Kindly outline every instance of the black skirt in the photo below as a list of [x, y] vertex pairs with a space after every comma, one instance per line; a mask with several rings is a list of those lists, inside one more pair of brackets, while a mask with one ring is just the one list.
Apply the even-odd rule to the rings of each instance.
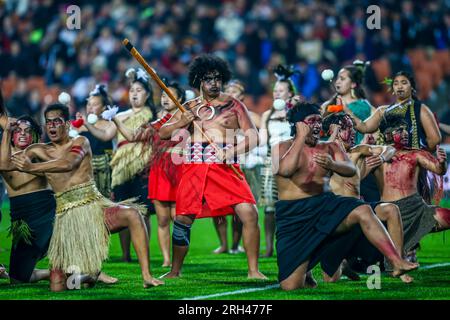
[[36, 263], [46, 255], [52, 234], [53, 230], [53, 224], [55, 216], [56, 204], [53, 192], [49, 190], [44, 190], [17, 196], [10, 198], [11, 218], [11, 223], [19, 222], [25, 225], [30, 232], [29, 239], [25, 240], [22, 234], [13, 234], [13, 244], [10, 256], [10, 277], [21, 282], [28, 282], [35, 267]]
[[317, 263], [323, 260], [322, 267], [327, 274], [333, 275], [352, 246], [348, 244], [358, 240], [358, 235], [346, 241], [347, 245], [329, 250], [335, 241], [338, 241], [349, 234], [333, 235], [336, 229], [347, 216], [356, 208], [366, 203], [356, 198], [338, 196], [330, 192], [326, 192], [319, 195], [297, 200], [281, 200], [276, 203], [276, 244], [279, 273], [278, 277], [280, 282], [287, 278], [305, 261], [309, 260], [308, 270], [312, 269]]

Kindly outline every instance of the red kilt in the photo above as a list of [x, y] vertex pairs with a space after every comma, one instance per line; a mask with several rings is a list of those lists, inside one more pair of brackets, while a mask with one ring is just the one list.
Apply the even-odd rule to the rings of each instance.
[[182, 174], [176, 198], [176, 215], [194, 215], [199, 218], [223, 216], [234, 213], [232, 206], [242, 203], [246, 203], [257, 204], [241, 170], [238, 164], [233, 165], [245, 179], [241, 181], [228, 165], [216, 163], [211, 164], [201, 163], [184, 163], [182, 166]]
[[153, 164], [150, 171], [148, 182], [148, 198], [154, 200], [174, 202], [176, 201], [176, 197], [178, 186], [180, 180], [181, 174], [181, 165], [176, 165], [171, 162], [170, 157], [170, 153], [167, 152], [162, 159], [160, 159]]

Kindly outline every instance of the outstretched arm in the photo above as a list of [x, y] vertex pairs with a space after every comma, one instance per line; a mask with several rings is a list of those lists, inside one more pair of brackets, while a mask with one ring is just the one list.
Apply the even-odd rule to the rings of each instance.
[[387, 106], [383, 106], [378, 108], [373, 112], [371, 116], [364, 121], [362, 121], [356, 116], [353, 113], [350, 109], [345, 106], [344, 111], [351, 116], [355, 124], [355, 126], [356, 130], [362, 133], [374, 133], [379, 127], [380, 123], [381, 123], [384, 112], [386, 110]]
[[78, 119], [82, 118], [84, 121], [84, 125], [89, 131], [93, 136], [100, 140], [105, 142], [113, 140], [117, 133], [117, 129], [115, 125], [113, 123], [109, 122], [105, 126], [101, 127], [97, 127], [87, 122], [83, 115], [81, 113], [77, 113], [76, 117]]
[[31, 157], [34, 156], [42, 159], [36, 151], [28, 148], [22, 153], [12, 155], [12, 163], [21, 171], [31, 173], [54, 173], [69, 172], [79, 166], [86, 154], [90, 152], [90, 147], [88, 139], [84, 137], [77, 137], [74, 141], [72, 146], [68, 153], [66, 153], [60, 158], [37, 163], [31, 163]]
[[447, 168], [447, 159], [446, 152], [440, 147], [437, 151], [437, 158], [434, 158], [429, 152], [422, 150], [417, 153], [417, 159], [418, 163], [421, 167], [439, 175], [445, 175]]

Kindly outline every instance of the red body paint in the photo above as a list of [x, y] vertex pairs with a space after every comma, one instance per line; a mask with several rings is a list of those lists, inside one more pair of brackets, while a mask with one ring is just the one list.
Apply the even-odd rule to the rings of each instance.
[[405, 191], [415, 190], [417, 182], [415, 177], [417, 169], [417, 161], [415, 153], [408, 153], [404, 154], [400, 154], [395, 156], [390, 164], [386, 165], [385, 168], [384, 178], [385, 182], [385, 187]]
[[448, 228], [450, 227], [450, 210], [445, 208], [437, 208], [436, 211], [437, 216], [446, 224], [444, 225], [443, 226], [443, 227]]
[[401, 258], [398, 253], [395, 247], [391, 241], [387, 240], [383, 240], [378, 244], [378, 248], [382, 253], [383, 255], [393, 262], [396, 260], [400, 260]]

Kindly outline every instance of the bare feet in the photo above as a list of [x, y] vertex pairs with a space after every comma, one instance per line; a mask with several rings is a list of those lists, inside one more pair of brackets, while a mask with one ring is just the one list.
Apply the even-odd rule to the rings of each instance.
[[353, 269], [352, 270], [345, 259], [342, 263], [342, 275], [346, 275], [345, 276], [352, 281], [359, 281], [360, 279], [360, 277]]
[[118, 282], [118, 279], [110, 276], [103, 272], [102, 271], [98, 277], [97, 281], [106, 284], [114, 284]]
[[120, 259], [124, 262], [128, 262], [127, 263], [133, 262], [132, 261], [131, 257], [122, 257], [122, 259]]
[[392, 276], [394, 277], [398, 277], [410, 271], [412, 271], [418, 268], [420, 264], [416, 263], [412, 263], [405, 260], [400, 260], [399, 262], [394, 265], [394, 271], [392, 272]]
[[309, 272], [307, 272], [305, 279], [305, 287], [308, 288], [315, 288], [317, 287], [317, 283], [312, 274], [310, 270]]
[[2, 265], [0, 265], [0, 279], [9, 279], [9, 276], [7, 272], [5, 267]]
[[248, 274], [248, 279], [255, 279], [268, 280], [268, 278], [263, 274], [259, 271], [249, 271]]
[[153, 278], [147, 279], [149, 280], [144, 280], [143, 287], [146, 288], [155, 287], [160, 285], [164, 285], [164, 282], [155, 278], [151, 277]]
[[412, 283], [414, 280], [414, 278], [406, 274], [404, 274], [400, 276], [401, 281], [404, 283]]
[[181, 277], [181, 273], [179, 272], [169, 271], [168, 273], [164, 274], [158, 278], [162, 279], [165, 278], [171, 279], [169, 278], [176, 278]]
[[164, 261], [162, 265], [163, 268], [171, 267], [172, 265], [170, 261]]
[[227, 253], [228, 251], [229, 250], [225, 247], [221, 247], [223, 246], [219, 247], [213, 251], [214, 254], [218, 254]]

